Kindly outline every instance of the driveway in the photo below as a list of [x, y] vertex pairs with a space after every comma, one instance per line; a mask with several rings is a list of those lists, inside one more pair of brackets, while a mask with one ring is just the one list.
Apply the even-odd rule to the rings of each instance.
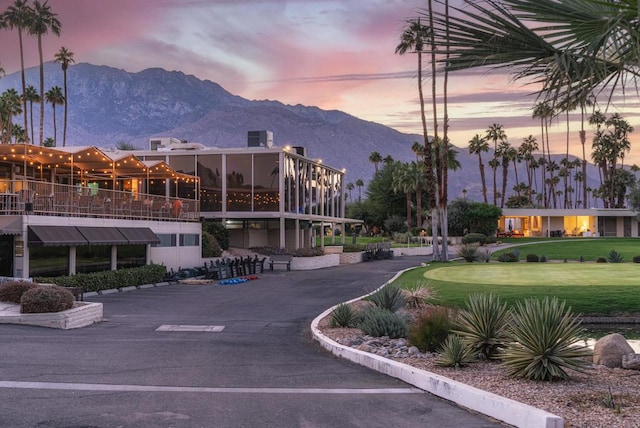
[[[393, 276], [397, 271], [420, 263], [425, 257], [399, 257], [392, 259], [313, 271], [265, 272], [256, 280], [233, 286], [211, 285], [171, 285], [93, 297], [87, 300], [103, 303], [106, 321], [86, 328], [67, 331], [20, 325], [0, 325], [0, 427], [80, 428], [85, 427], [365, 427], [496, 427], [504, 426], [479, 414], [474, 414], [399, 381], [332, 356], [311, 339], [309, 328], [311, 320], [328, 307], [371, 291]], [[166, 331], [156, 331], [162, 325]], [[178, 331], [182, 329], [207, 331]]]

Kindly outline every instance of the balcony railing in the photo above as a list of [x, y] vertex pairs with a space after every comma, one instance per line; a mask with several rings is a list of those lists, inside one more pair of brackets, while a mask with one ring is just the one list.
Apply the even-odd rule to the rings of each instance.
[[21, 181], [3, 181], [0, 185], [0, 215], [19, 215], [26, 214], [35, 215], [88, 217], [176, 221], [199, 221], [200, 213], [199, 201], [196, 200], [105, 189], [65, 185], [47, 182]]

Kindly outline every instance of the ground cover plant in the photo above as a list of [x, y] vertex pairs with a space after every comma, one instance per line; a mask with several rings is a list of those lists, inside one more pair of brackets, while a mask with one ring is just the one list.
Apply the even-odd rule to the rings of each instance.
[[[632, 261], [634, 256], [640, 255], [640, 240], [633, 238], [571, 238], [567, 239], [549, 238], [513, 238], [501, 240], [504, 244], [515, 245], [521, 250], [523, 254], [536, 254], [540, 255], [544, 254], [549, 260], [557, 260], [580, 261], [581, 256], [584, 261], [595, 261], [600, 257], [606, 258], [614, 248], [625, 260]], [[498, 250], [493, 253], [492, 258], [497, 259], [502, 253], [506, 252], [513, 251], [514, 247], [509, 247], [502, 250]]]

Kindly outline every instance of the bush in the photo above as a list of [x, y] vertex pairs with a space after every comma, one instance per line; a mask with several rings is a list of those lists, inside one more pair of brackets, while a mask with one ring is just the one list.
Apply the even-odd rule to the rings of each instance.
[[461, 338], [454, 334], [450, 334], [438, 350], [438, 355], [434, 363], [439, 366], [450, 367], [464, 367], [474, 361], [474, 352], [471, 346]]
[[38, 286], [25, 291], [21, 298], [21, 308], [20, 309], [21, 313], [47, 313], [64, 311], [72, 308], [74, 303], [74, 296], [70, 291], [62, 287], [56, 286]]
[[384, 220], [384, 226], [385, 230], [392, 234], [398, 232], [403, 233], [409, 231], [405, 219], [401, 216], [397, 215], [393, 215]]
[[634, 264], [635, 263], [640, 263], [640, 255], [635, 255], [637, 256], [634, 256], [632, 260]]
[[324, 255], [324, 249], [321, 247], [314, 247], [310, 248], [301, 248], [294, 250], [290, 252], [291, 255], [297, 257], [312, 257]]
[[478, 248], [478, 246], [473, 244], [468, 244], [470, 245], [462, 245], [459, 250], [457, 255], [465, 260], [465, 261], [470, 262], [476, 261], [478, 258], [477, 252]]
[[539, 257], [535, 254], [527, 254], [526, 259], [527, 262], [539, 262]]
[[407, 332], [406, 322], [396, 315], [396, 314], [385, 309], [381, 309], [377, 307], [372, 307], [365, 310], [359, 328], [367, 335], [378, 337], [386, 336], [393, 339], [398, 338], [405, 337]]
[[409, 232], [394, 232], [392, 236], [393, 241], [400, 244], [407, 244], [407, 242], [415, 235], [413, 235]]
[[599, 257], [596, 259], [596, 263], [607, 263], [607, 259], [603, 257]]
[[360, 244], [346, 244], [346, 242], [343, 246], [343, 251], [344, 253], [355, 252], [361, 252], [366, 250], [365, 246]]
[[202, 233], [202, 257], [219, 257], [223, 254], [223, 250], [219, 244], [214, 236], [204, 231]]
[[359, 319], [357, 312], [352, 309], [348, 304], [342, 303], [332, 310], [330, 321], [330, 327], [344, 327], [348, 328], [357, 326]]
[[503, 262], [518, 262], [519, 260], [519, 254], [515, 251], [511, 251], [509, 252], [505, 252], [501, 253], [498, 257], [498, 261]]
[[421, 281], [416, 281], [413, 285], [409, 285], [404, 288], [403, 292], [405, 300], [405, 305], [410, 308], [422, 308], [427, 300], [431, 299], [435, 299], [436, 295], [435, 291], [433, 289], [429, 283]]
[[483, 244], [484, 246], [487, 241], [487, 236], [481, 233], [470, 233], [462, 237], [462, 244], [472, 244], [476, 243], [482, 246]]
[[37, 287], [37, 284], [31, 282], [23, 281], [8, 281], [0, 285], [0, 301], [4, 302], [8, 302], [12, 303], [19, 304], [23, 293], [32, 288]]
[[378, 308], [387, 310], [394, 313], [405, 305], [405, 297], [402, 289], [398, 286], [394, 284], [387, 284], [366, 298], [370, 301]]
[[506, 327], [510, 318], [510, 312], [506, 305], [501, 302], [499, 297], [492, 294], [471, 294], [468, 299], [464, 309], [460, 310], [454, 332], [467, 341], [475, 352], [485, 359], [493, 359], [497, 357], [501, 349], [505, 347], [508, 337]]
[[204, 221], [202, 225], [203, 231], [211, 235], [215, 238], [217, 242], [223, 250], [228, 250], [230, 243], [230, 235], [229, 230], [224, 227], [221, 223], [214, 221]]
[[453, 325], [448, 308], [435, 306], [423, 311], [413, 320], [410, 326], [407, 339], [411, 345], [415, 346], [423, 352], [433, 352], [440, 348], [450, 333]]
[[613, 250], [615, 249], [611, 250], [608, 256], [607, 261], [610, 263], [622, 263], [624, 260], [623, 256], [615, 250]]
[[507, 329], [511, 340], [503, 353], [503, 364], [510, 376], [536, 380], [550, 381], [562, 379], [568, 380], [569, 376], [565, 369], [583, 372], [587, 363], [585, 357], [591, 356], [591, 351], [585, 346], [575, 346], [584, 332], [577, 317], [573, 316], [570, 309], [565, 309], [565, 302], [560, 303], [557, 298], [550, 299], [546, 296], [544, 300], [534, 299], [527, 299], [516, 304], [512, 322]]
[[547, 259], [546, 255], [541, 255], [539, 261], [542, 262], [547, 262]]

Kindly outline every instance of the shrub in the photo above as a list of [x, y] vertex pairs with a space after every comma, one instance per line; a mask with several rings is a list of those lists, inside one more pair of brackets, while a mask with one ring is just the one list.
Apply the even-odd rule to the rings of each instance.
[[487, 237], [485, 243], [486, 244], [492, 244], [497, 242], [497, 238], [494, 236], [490, 236], [492, 235], [488, 236]]
[[421, 281], [416, 281], [413, 285], [409, 285], [404, 288], [403, 292], [405, 300], [405, 305], [410, 308], [422, 308], [427, 300], [431, 299], [435, 299], [436, 295], [435, 291], [433, 289], [429, 283]]
[[330, 321], [330, 327], [344, 327], [348, 328], [357, 326], [358, 322], [358, 316], [357, 312], [352, 309], [352, 307], [347, 304], [341, 303], [332, 311]]
[[353, 252], [360, 252], [365, 251], [365, 246], [360, 244], [346, 244], [346, 242], [343, 246], [343, 251], [344, 253]]
[[202, 233], [202, 257], [219, 257], [222, 255], [223, 251], [221, 247], [214, 236], [204, 231]]
[[585, 357], [591, 356], [591, 351], [585, 346], [575, 346], [584, 332], [577, 317], [572, 315], [570, 308], [565, 310], [565, 303], [555, 298], [550, 299], [546, 296], [544, 300], [536, 299], [527, 299], [523, 302], [518, 302], [515, 308], [512, 322], [507, 329], [511, 340], [503, 353], [503, 364], [510, 376], [536, 380], [552, 381], [560, 379], [567, 380], [569, 376], [565, 369], [583, 372], [587, 363]]
[[62, 287], [56, 286], [39, 286], [25, 291], [21, 298], [21, 308], [20, 309], [21, 313], [40, 313], [61, 312], [72, 308], [74, 303], [74, 296], [70, 291]]
[[409, 232], [395, 232], [392, 234], [392, 238], [394, 242], [402, 244], [407, 244], [407, 242], [415, 235], [413, 235]]
[[216, 221], [204, 221], [202, 225], [203, 231], [206, 232], [214, 237], [219, 245], [224, 250], [228, 249], [230, 244], [230, 235], [229, 230], [220, 223]]
[[539, 261], [542, 262], [547, 262], [547, 259], [546, 255], [541, 255]]
[[438, 350], [438, 356], [436, 357], [435, 364], [439, 366], [450, 367], [464, 367], [474, 361], [474, 351], [470, 345], [460, 337], [454, 334], [450, 334]]
[[498, 261], [503, 262], [518, 262], [519, 260], [519, 256], [516, 251], [511, 251], [509, 252], [505, 252], [501, 253], [498, 257]]
[[378, 337], [386, 336], [393, 339], [398, 338], [405, 337], [407, 332], [407, 327], [405, 321], [401, 319], [398, 315], [388, 310], [377, 307], [371, 307], [364, 311], [361, 323], [360, 324], [360, 329], [367, 335]]
[[452, 329], [453, 323], [448, 309], [444, 307], [435, 306], [423, 311], [413, 320], [410, 326], [407, 339], [411, 345], [415, 346], [423, 352], [434, 352], [442, 345]]
[[481, 233], [470, 233], [464, 236], [463, 235], [462, 242], [464, 244], [472, 244], [476, 243], [480, 245], [484, 245], [487, 241], [487, 236]]
[[596, 259], [596, 263], [607, 263], [607, 259], [603, 257], [599, 257]]
[[291, 251], [291, 255], [297, 257], [312, 257], [324, 255], [324, 249], [321, 247], [312, 247], [310, 248], [301, 248]]
[[460, 310], [454, 332], [467, 341], [475, 352], [485, 359], [492, 359], [497, 357], [501, 349], [505, 347], [508, 337], [506, 327], [510, 318], [510, 312], [506, 305], [501, 302], [499, 297], [490, 293], [488, 294], [473, 294], [469, 296], [464, 309]]
[[611, 250], [606, 260], [610, 263], [622, 263], [624, 260], [623, 256], [615, 250]]
[[487, 249], [486, 251], [482, 252], [478, 255], [478, 259], [487, 263], [491, 260], [491, 252]]
[[634, 264], [635, 263], [640, 263], [640, 255], [635, 255], [637, 256], [634, 256], [632, 260]]
[[527, 254], [526, 259], [527, 262], [539, 262], [539, 257], [535, 254]]
[[389, 284], [379, 289], [368, 297], [367, 300], [373, 302], [376, 307], [394, 312], [401, 308], [405, 305], [405, 297], [402, 289], [398, 286], [394, 284]]
[[409, 231], [405, 219], [401, 216], [397, 215], [393, 215], [384, 220], [384, 227], [388, 232], [392, 234], [396, 232], [403, 233]]
[[477, 261], [478, 257], [477, 253], [478, 247], [477, 245], [470, 244], [468, 245], [462, 245], [459, 250], [458, 252], [458, 256], [464, 259], [465, 261], [470, 262]]
[[37, 287], [37, 284], [31, 282], [23, 281], [8, 281], [0, 285], [0, 301], [4, 302], [8, 302], [12, 303], [19, 304], [23, 293], [32, 288]]

